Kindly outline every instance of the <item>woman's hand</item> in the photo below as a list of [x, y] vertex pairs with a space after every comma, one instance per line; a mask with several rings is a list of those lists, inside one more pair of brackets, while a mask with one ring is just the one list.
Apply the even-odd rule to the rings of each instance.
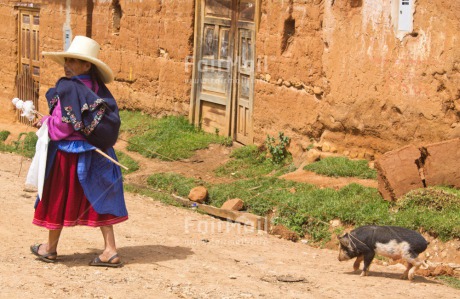
[[39, 120], [37, 120], [33, 122], [32, 126], [38, 128], [40, 128], [42, 125], [41, 119]]

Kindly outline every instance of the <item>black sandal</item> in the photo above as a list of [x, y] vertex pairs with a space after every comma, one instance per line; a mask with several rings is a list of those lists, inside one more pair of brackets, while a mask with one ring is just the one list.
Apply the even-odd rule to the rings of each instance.
[[91, 266], [110, 267], [117, 268], [123, 266], [123, 263], [120, 261], [116, 263], [111, 262], [116, 258], [118, 257], [118, 254], [114, 254], [107, 262], [102, 262], [99, 257], [100, 256], [95, 257], [89, 264]]
[[[57, 252], [53, 252], [44, 254], [39, 254], [39, 249], [42, 244], [36, 244], [30, 246], [31, 252], [36, 256], [42, 261], [49, 263], [55, 263], [57, 258]], [[50, 258], [50, 257], [54, 257], [55, 258]]]

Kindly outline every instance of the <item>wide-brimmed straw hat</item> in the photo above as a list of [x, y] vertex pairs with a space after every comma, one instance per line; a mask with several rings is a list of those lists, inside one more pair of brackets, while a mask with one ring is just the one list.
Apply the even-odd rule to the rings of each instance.
[[95, 65], [97, 69], [101, 79], [104, 83], [108, 83], [112, 82], [114, 78], [113, 73], [109, 66], [102, 62], [98, 57], [100, 49], [100, 45], [94, 40], [90, 38], [83, 36], [75, 36], [67, 51], [61, 52], [42, 52], [43, 55], [48, 57], [59, 64], [63, 66], [65, 62], [65, 58], [74, 58], [82, 60], [87, 61]]

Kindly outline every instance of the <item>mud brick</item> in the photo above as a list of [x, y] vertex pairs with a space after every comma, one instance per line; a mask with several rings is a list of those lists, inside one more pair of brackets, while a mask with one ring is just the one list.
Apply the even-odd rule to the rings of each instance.
[[460, 139], [454, 139], [436, 143], [425, 146], [428, 155], [425, 161], [424, 170], [426, 186], [442, 185], [451, 186], [458, 188], [460, 187]]
[[388, 152], [383, 155], [376, 161], [375, 166], [378, 172], [378, 189], [383, 198], [390, 201], [394, 201], [399, 197], [411, 190], [424, 187], [419, 172], [416, 161], [421, 156], [419, 149], [413, 145], [411, 145], [392, 151]]

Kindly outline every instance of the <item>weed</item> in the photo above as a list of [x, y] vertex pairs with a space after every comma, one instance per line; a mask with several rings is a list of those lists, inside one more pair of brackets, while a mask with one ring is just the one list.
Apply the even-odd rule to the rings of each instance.
[[271, 157], [272, 162], [276, 164], [281, 164], [287, 158], [289, 154], [287, 150], [287, 146], [288, 146], [290, 142], [290, 138], [286, 136], [285, 137], [283, 132], [279, 132], [278, 135], [278, 140], [274, 140], [276, 139], [268, 134], [266, 139], [265, 144]]

